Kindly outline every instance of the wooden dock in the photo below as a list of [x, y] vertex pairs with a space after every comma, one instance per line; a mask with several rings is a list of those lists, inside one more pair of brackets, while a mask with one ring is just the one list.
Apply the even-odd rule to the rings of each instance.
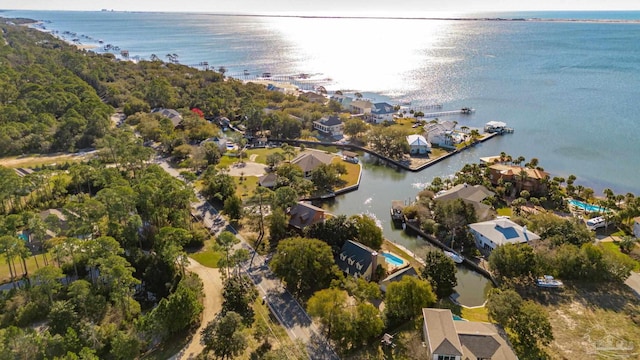
[[463, 108], [459, 110], [445, 111], [444, 111], [425, 113], [423, 117], [426, 118], [433, 118], [446, 116], [457, 115], [467, 115], [475, 112], [475, 109], [469, 108]]

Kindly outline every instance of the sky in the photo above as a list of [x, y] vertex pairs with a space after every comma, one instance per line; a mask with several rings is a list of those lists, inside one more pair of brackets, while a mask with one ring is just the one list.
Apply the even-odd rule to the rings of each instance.
[[285, 0], [215, 0], [211, 1], [193, 0], [136, 0], [0, 0], [0, 9], [41, 10], [90, 10], [111, 9], [118, 11], [206, 12], [211, 13], [287, 14], [306, 14], [327, 15], [338, 14], [376, 16], [419, 16], [442, 13], [450, 14], [489, 11], [560, 10], [640, 10], [640, 1], [636, 0], [440, 0]]

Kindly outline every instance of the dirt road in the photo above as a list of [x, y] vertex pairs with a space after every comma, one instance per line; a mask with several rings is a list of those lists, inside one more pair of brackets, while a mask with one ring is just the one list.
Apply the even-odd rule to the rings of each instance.
[[198, 275], [203, 281], [205, 298], [203, 303], [204, 307], [201, 325], [191, 340], [182, 351], [171, 358], [173, 360], [182, 359], [180, 360], [195, 359], [201, 353], [204, 347], [200, 344], [201, 332], [206, 326], [216, 315], [221, 310], [222, 302], [222, 281], [219, 269], [206, 267], [194, 260], [190, 258], [189, 263], [188, 270]]

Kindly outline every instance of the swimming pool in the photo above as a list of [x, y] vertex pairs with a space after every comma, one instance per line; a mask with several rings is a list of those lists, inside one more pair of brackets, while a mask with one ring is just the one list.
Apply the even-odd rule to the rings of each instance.
[[404, 264], [404, 260], [398, 257], [391, 253], [385, 252], [382, 255], [385, 257], [385, 261], [390, 264], [394, 266], [401, 266]]
[[571, 200], [568, 200], [569, 204], [582, 209], [589, 212], [606, 212], [610, 211], [609, 209], [599, 206], [586, 203], [574, 199], [570, 199]]

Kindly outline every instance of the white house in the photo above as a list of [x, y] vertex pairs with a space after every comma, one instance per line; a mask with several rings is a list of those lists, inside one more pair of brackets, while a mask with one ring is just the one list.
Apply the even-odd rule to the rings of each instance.
[[636, 217], [634, 220], [634, 224], [633, 231], [635, 237], [640, 239], [640, 217]]
[[527, 242], [540, 239], [540, 236], [532, 232], [510, 220], [505, 218], [501, 218], [492, 220], [468, 225], [472, 234], [475, 236], [476, 244], [480, 249], [493, 250], [499, 246], [507, 244], [527, 243]]
[[372, 122], [377, 123], [375, 124], [381, 123], [385, 121], [390, 121], [390, 122], [394, 121], [393, 116], [397, 112], [394, 108], [394, 106], [385, 102], [379, 103], [374, 103], [371, 109], [371, 116]]
[[332, 115], [333, 116], [324, 117], [313, 123], [314, 128], [322, 133], [327, 136], [338, 137], [342, 137], [343, 133], [344, 125], [342, 121], [338, 116]]
[[350, 110], [351, 108], [350, 106], [354, 99], [348, 96], [337, 94], [333, 94], [330, 98], [330, 100], [338, 102], [344, 110], [345, 109]]
[[430, 152], [430, 145], [425, 138], [421, 135], [414, 134], [406, 137], [408, 143], [410, 147], [410, 154], [426, 154]]
[[427, 139], [431, 145], [436, 145], [442, 147], [454, 147], [457, 142], [457, 138], [454, 133], [456, 125], [453, 121], [444, 121], [440, 122], [426, 125], [425, 130], [427, 133]]

